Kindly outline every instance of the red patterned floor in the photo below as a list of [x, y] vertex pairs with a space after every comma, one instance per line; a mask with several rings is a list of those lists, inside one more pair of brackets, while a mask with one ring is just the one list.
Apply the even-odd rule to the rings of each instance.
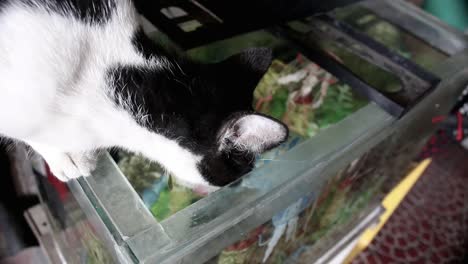
[[432, 163], [413, 188], [383, 228], [376, 237], [372, 244], [353, 261], [354, 264], [363, 263], [468, 263], [468, 151], [455, 144], [448, 144], [434, 154]]

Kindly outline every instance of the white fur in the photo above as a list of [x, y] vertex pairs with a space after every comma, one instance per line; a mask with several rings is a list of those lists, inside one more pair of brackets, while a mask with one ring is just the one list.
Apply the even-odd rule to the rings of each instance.
[[[234, 123], [231, 128], [227, 129], [221, 140], [220, 149], [221, 150], [226, 147], [225, 140], [227, 137], [232, 142], [237, 149], [250, 151], [256, 153], [261, 153], [271, 144], [279, 143], [286, 137], [287, 131], [281, 124], [263, 116], [254, 114], [250, 114], [242, 117]], [[238, 127], [237, 134], [234, 130], [234, 127]]]
[[[93, 166], [88, 157], [96, 149], [117, 146], [142, 154], [158, 162], [184, 182], [193, 185], [208, 185], [199, 172], [196, 166], [200, 158], [182, 147], [177, 143], [138, 125], [126, 109], [117, 108], [109, 95], [113, 95], [112, 88], [106, 85], [106, 70], [117, 65], [135, 65], [149, 67], [161, 67], [160, 62], [155, 58], [147, 61], [135, 49], [131, 42], [131, 37], [138, 24], [136, 12], [129, 0], [120, 0], [109, 22], [101, 25], [87, 23], [69, 16], [51, 13], [41, 7], [29, 7], [16, 3], [3, 8], [0, 18], [0, 134], [28, 143], [45, 157], [54, 173], [62, 180], [66, 180], [91, 173]], [[126, 98], [118, 98], [124, 106]]]

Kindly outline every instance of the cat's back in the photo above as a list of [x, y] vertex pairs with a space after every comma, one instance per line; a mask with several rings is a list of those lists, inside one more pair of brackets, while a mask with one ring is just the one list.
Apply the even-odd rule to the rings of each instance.
[[[144, 59], [136, 53], [131, 39], [138, 25], [137, 16], [130, 0], [0, 0], [0, 94], [0, 105], [9, 111], [0, 111], [0, 122], [15, 124], [13, 131], [41, 119], [50, 117], [50, 108], [68, 106], [74, 104], [86, 109], [77, 95], [87, 89], [94, 89], [97, 96], [105, 84], [105, 74], [111, 67], [120, 64], [133, 64], [144, 63]], [[87, 91], [88, 98], [97, 98]], [[7, 113], [16, 112], [16, 118]], [[67, 108], [59, 111], [69, 111]], [[8, 134], [9, 130], [2, 133]]]
[[136, 51], [132, 39], [138, 27], [137, 15], [130, 0], [0, 0], [0, 86], [15, 87], [15, 90], [28, 88], [28, 82], [45, 87], [63, 89], [80, 84], [84, 86], [83, 81], [102, 81], [102, 75], [112, 67], [118, 65], [145, 64], [145, 59]]
[[32, 63], [34, 67], [41, 66], [47, 68], [54, 65], [54, 61], [60, 62], [61, 67], [65, 66], [64, 63], [76, 63], [83, 54], [94, 54], [94, 58], [98, 60], [116, 56], [124, 51], [118, 46], [120, 42], [127, 44], [138, 24], [135, 12], [130, 0], [0, 0], [0, 63], [14, 65], [16, 61], [21, 63], [30, 62], [37, 58], [36, 62]]
[[17, 7], [20, 9], [32, 11], [36, 10], [46, 10], [50, 13], [55, 13], [70, 17], [70, 16], [78, 19], [84, 21], [101, 23], [109, 20], [115, 8], [123, 5], [123, 4], [131, 2], [131, 0], [0, 0], [0, 12], [7, 11], [13, 7]]

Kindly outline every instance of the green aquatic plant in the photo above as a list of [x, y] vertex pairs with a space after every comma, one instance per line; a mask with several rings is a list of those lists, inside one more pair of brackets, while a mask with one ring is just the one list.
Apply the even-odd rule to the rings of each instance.
[[150, 161], [144, 157], [140, 155], [136, 155], [122, 152], [121, 155], [122, 157], [118, 164], [119, 168], [129, 181], [133, 187], [138, 193], [142, 192], [146, 188], [150, 187], [155, 180], [160, 177], [163, 170], [158, 164]]

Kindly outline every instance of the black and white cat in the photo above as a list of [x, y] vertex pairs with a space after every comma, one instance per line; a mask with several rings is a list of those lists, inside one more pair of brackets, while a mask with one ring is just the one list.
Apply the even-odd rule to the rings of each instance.
[[138, 16], [131, 0], [0, 0], [0, 134], [27, 143], [44, 157], [57, 177], [64, 181], [91, 173], [95, 166], [95, 151], [114, 146], [141, 154], [159, 163], [176, 176], [181, 183], [190, 186], [222, 186], [238, 178], [252, 168], [255, 155], [278, 145], [288, 137], [287, 127], [271, 118], [253, 112], [251, 106], [254, 88], [271, 63], [271, 51], [262, 48], [250, 49], [216, 64], [204, 65], [168, 53], [151, 42], [144, 34], [138, 22]]

